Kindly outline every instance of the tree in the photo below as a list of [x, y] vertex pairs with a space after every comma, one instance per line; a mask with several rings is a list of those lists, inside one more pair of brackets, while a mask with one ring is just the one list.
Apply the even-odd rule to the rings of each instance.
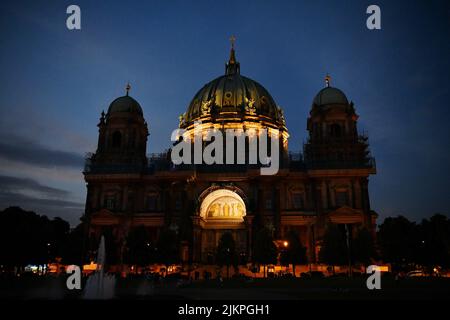
[[337, 225], [333, 224], [329, 224], [326, 228], [323, 238], [323, 241], [321, 249], [319, 253], [319, 260], [322, 262], [332, 266], [333, 270], [333, 273], [335, 273], [335, 265], [344, 265], [347, 261], [348, 252], [347, 251], [347, 247], [344, 235]]
[[49, 220], [45, 223], [47, 236], [47, 244], [48, 250], [49, 260], [53, 260], [58, 257], [58, 258], [62, 258], [64, 254], [67, 249], [69, 236], [70, 232], [70, 226], [68, 222], [56, 216], [53, 220]]
[[167, 267], [172, 264], [178, 263], [180, 259], [179, 244], [177, 233], [175, 231], [168, 229], [164, 229], [160, 234], [159, 238], [157, 242], [156, 255], [157, 261], [165, 265], [167, 271]]
[[63, 255], [63, 262], [66, 264], [74, 264], [80, 266], [86, 261], [86, 257], [84, 256], [85, 252], [84, 247], [86, 239], [86, 223], [79, 223], [75, 228], [71, 230], [68, 236], [67, 245]]
[[29, 264], [45, 264], [57, 257], [61, 256], [67, 244], [67, 240], [69, 229], [69, 224], [65, 221], [59, 218], [55, 218], [51, 220], [44, 216], [39, 215], [31, 211], [26, 211], [18, 207], [9, 207], [0, 212], [0, 264], [7, 270], [13, 270], [15, 266], [20, 269]]
[[227, 232], [221, 236], [217, 249], [216, 258], [217, 264], [221, 267], [226, 264], [227, 270], [227, 278], [229, 278], [229, 269], [232, 264], [236, 269], [238, 264], [237, 261], [238, 259], [235, 248], [235, 242], [231, 233]]
[[443, 215], [439, 214], [434, 214], [429, 220], [424, 218], [418, 228], [418, 240], [419, 248], [416, 260], [421, 264], [431, 270], [436, 266], [449, 267], [450, 265], [450, 219]]
[[149, 238], [150, 238], [149, 232], [145, 226], [138, 226], [138, 227], [131, 229], [127, 236], [126, 243], [126, 252], [124, 258], [125, 263], [142, 267], [147, 265], [151, 263], [154, 259], [154, 254], [155, 248], [154, 244], [150, 242]]
[[293, 231], [289, 231], [287, 238], [287, 247], [281, 254], [281, 263], [285, 265], [292, 264], [293, 268], [293, 274], [295, 278], [295, 269], [296, 265], [303, 263], [307, 264], [306, 248], [302, 244], [299, 238], [298, 232]]
[[376, 254], [375, 250], [374, 243], [372, 236], [367, 228], [361, 228], [357, 233], [355, 237], [352, 242], [352, 250], [354, 262], [355, 261], [362, 264], [367, 265], [371, 264], [372, 259], [376, 258]]
[[402, 216], [386, 218], [380, 226], [377, 237], [383, 260], [397, 265], [402, 264], [412, 263], [414, 262], [419, 243], [418, 236], [418, 230], [414, 222], [411, 222], [406, 218]]
[[276, 246], [273, 241], [272, 235], [271, 235], [270, 231], [265, 228], [261, 228], [257, 233], [255, 237], [255, 240], [253, 254], [253, 258], [254, 262], [264, 265], [264, 277], [266, 277], [266, 268], [267, 264], [275, 264], [277, 261], [277, 250]]

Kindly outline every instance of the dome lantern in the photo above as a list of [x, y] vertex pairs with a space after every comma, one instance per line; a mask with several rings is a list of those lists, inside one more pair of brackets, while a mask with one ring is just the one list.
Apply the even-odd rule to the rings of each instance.
[[236, 59], [234, 46], [236, 38], [234, 37], [236, 36], [231, 36], [230, 38], [231, 46], [230, 53], [230, 57], [228, 63], [226, 63], [225, 70], [226, 75], [231, 75], [236, 73], [240, 73], [240, 64]]

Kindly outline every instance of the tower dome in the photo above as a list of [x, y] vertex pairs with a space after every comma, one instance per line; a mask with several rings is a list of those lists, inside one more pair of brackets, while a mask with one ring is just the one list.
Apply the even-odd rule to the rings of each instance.
[[345, 94], [340, 89], [330, 86], [331, 77], [328, 75], [325, 77], [326, 87], [322, 89], [318, 92], [313, 100], [313, 106], [319, 106], [317, 107], [332, 105], [343, 105], [347, 106], [349, 103], [347, 98]]
[[135, 113], [142, 115], [143, 115], [143, 111], [140, 105], [135, 99], [130, 96], [129, 95], [130, 85], [128, 84], [126, 88], [126, 94], [127, 95], [116, 98], [110, 105], [108, 109], [108, 114], [120, 112]]
[[332, 87], [325, 87], [318, 92], [313, 101], [313, 104], [319, 106], [335, 104], [342, 104], [346, 105], [348, 104], [348, 100], [345, 94], [339, 89]]

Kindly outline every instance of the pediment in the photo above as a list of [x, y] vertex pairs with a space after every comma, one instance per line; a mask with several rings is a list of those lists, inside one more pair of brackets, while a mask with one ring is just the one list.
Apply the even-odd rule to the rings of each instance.
[[103, 208], [98, 211], [97, 211], [91, 215], [94, 218], [110, 218], [114, 216], [114, 214], [109, 210], [105, 208]]
[[101, 209], [91, 215], [91, 223], [95, 225], [111, 225], [116, 224], [120, 222], [120, 216], [114, 213], [107, 209]]
[[333, 223], [363, 223], [364, 221], [364, 215], [362, 211], [363, 210], [355, 209], [347, 206], [343, 206], [339, 208], [329, 213], [328, 212], [328, 217], [331, 221]]

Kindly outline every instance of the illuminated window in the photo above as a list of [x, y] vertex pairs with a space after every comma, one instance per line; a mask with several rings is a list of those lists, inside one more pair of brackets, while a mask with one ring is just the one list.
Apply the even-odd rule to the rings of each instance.
[[224, 189], [220, 189], [212, 192], [208, 194], [208, 195], [202, 202], [200, 210], [200, 215], [206, 220], [212, 220], [216, 219], [225, 220], [238, 220], [242, 221], [244, 216], [246, 215], [245, 203], [239, 195], [232, 191]]

